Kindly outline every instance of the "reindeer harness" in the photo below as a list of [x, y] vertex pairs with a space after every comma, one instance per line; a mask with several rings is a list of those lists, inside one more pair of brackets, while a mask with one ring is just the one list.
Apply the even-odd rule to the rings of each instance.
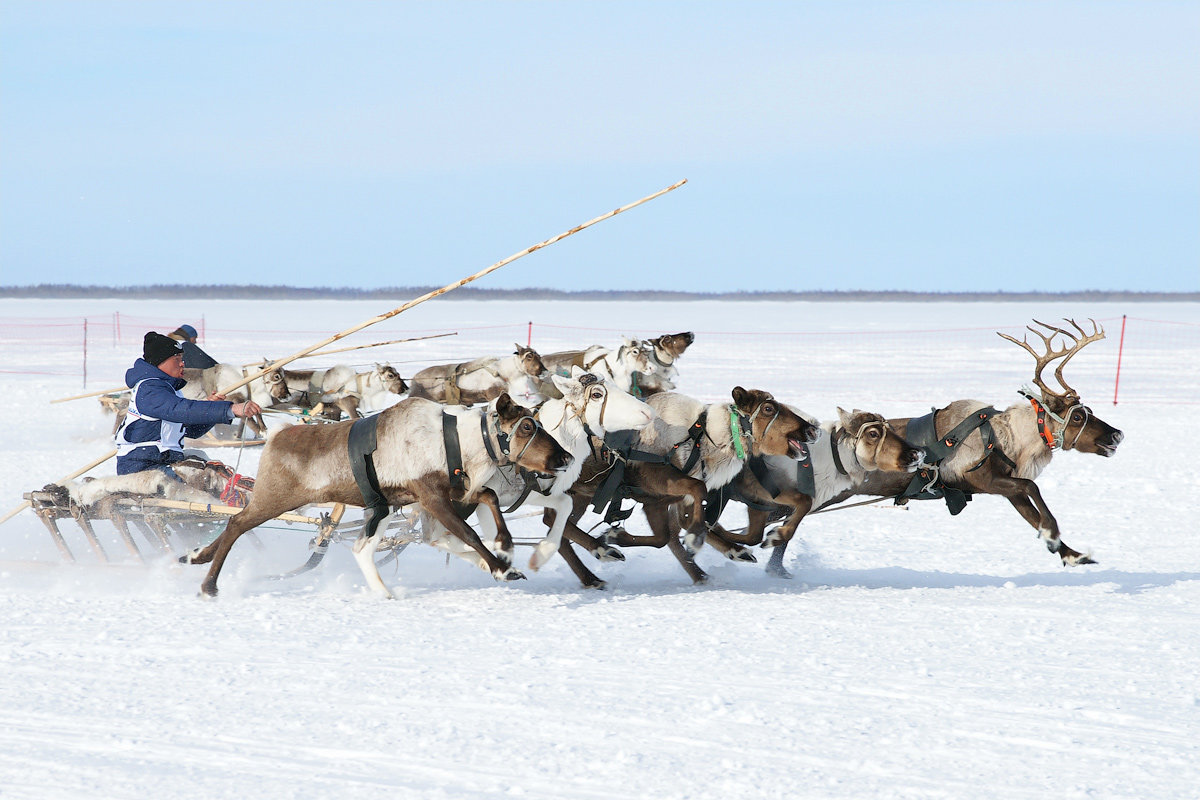
[[971, 433], [978, 429], [985, 454], [967, 473], [980, 469], [993, 454], [1013, 470], [1016, 464], [996, 446], [995, 435], [990, 420], [1001, 412], [989, 406], [973, 413], [939, 439], [936, 433], [936, 408], [924, 416], [910, 420], [905, 437], [909, 443], [924, 450], [926, 466], [918, 469], [910, 483], [896, 499], [898, 505], [910, 499], [944, 499], [952, 516], [962, 511], [971, 498], [970, 493], [946, 485], [940, 481], [940, 466]]
[[[1039, 436], [1050, 450], [1063, 449], [1073, 449], [1092, 416], [1091, 408], [1077, 402], [1068, 408], [1063, 416], [1056, 415], [1045, 405], [1042, 399], [1034, 395], [1028, 388], [1018, 390], [1019, 394], [1027, 398], [1031, 403], [1035, 411], [1038, 431]], [[1065, 435], [1068, 421], [1075, 410], [1083, 411], [1084, 415], [1084, 421], [1077, 432], [1069, 448], [1065, 446]], [[1051, 430], [1046, 421], [1048, 416], [1060, 425], [1057, 433]]]
[[390, 507], [380, 488], [373, 460], [373, 454], [377, 449], [377, 428], [381, 414], [356, 420], [351, 426], [348, 441], [348, 455], [353, 476], [363, 498], [364, 516], [363, 535], [368, 538], [373, 537], [380, 522], [390, 514]]

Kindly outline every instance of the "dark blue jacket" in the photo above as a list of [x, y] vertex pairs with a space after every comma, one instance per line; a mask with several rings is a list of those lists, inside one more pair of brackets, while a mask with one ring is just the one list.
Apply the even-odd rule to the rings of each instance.
[[162, 435], [161, 420], [184, 424], [184, 437], [195, 438], [202, 436], [216, 424], [233, 422], [232, 402], [193, 400], [179, 397], [175, 392], [187, 383], [182, 379], [176, 379], [142, 359], [138, 359], [125, 375], [126, 385], [132, 388], [140, 381], [144, 381], [137, 393], [136, 403], [139, 412], [157, 419], [136, 419], [123, 428], [121, 434], [126, 442], [148, 442], [147, 446], [137, 448], [117, 458], [117, 474], [126, 474], [177, 462], [184, 457], [182, 451], [172, 450], [160, 452], [157, 445]]

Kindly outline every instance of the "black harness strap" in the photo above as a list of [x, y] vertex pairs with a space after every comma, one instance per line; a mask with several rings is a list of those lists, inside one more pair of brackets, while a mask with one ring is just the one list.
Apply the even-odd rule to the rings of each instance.
[[952, 516], [960, 513], [971, 499], [971, 494], [948, 486], [941, 482], [936, 466], [946, 458], [975, 430], [979, 429], [985, 452], [983, 458], [966, 472], [977, 471], [993, 454], [1014, 470], [1016, 465], [995, 445], [995, 435], [989, 420], [1000, 412], [990, 406], [978, 410], [966, 418], [940, 439], [936, 434], [936, 421], [937, 409], [932, 409], [930, 414], [910, 420], [905, 437], [910, 443], [925, 449], [927, 467], [918, 470], [904, 491], [897, 497], [897, 501], [909, 499], [944, 499]]
[[[457, 428], [457, 417], [442, 411], [442, 422], [444, 442], [446, 451], [448, 476], [451, 489], [463, 491], [466, 484], [460, 445]], [[452, 505], [460, 517], [464, 519], [472, 513], [478, 505], [452, 500]]]
[[369, 538], [374, 535], [379, 524], [390, 512], [390, 508], [381, 490], [373, 461], [373, 454], [377, 448], [377, 427], [381, 415], [375, 415], [357, 420], [352, 424], [348, 439], [348, 452], [352, 473], [363, 499], [364, 515], [364, 535]]
[[815, 498], [815, 476], [813, 464], [807, 444], [800, 444], [800, 455], [797, 461], [797, 470], [796, 477], [797, 489], [809, 497]]
[[700, 440], [705, 434], [707, 414], [706, 408], [689, 429], [686, 438], [672, 446], [672, 453], [683, 445], [690, 442], [692, 445], [692, 449], [682, 471], [690, 475], [692, 470], [700, 460], [701, 456]]
[[841, 459], [839, 451], [840, 433], [843, 432], [839, 427], [829, 438], [831, 445], [831, 452], [833, 461], [838, 473], [844, 476], [849, 476]]
[[593, 510], [600, 514], [607, 504], [608, 509], [605, 513], [605, 521], [610, 523], [628, 518], [632, 513], [632, 509], [625, 511], [621, 509], [622, 500], [633, 495], [625, 483], [625, 473], [628, 462], [663, 463], [670, 463], [670, 454], [655, 454], [635, 449], [635, 445], [641, 440], [638, 431], [606, 431], [602, 448], [602, 457], [609, 461], [612, 465], [604, 482], [593, 497]]

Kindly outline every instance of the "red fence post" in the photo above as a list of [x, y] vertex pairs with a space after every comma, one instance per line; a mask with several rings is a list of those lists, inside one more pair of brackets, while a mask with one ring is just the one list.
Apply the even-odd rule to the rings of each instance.
[[527, 347], [531, 348], [532, 336], [532, 325], [533, 325], [532, 321], [529, 321], [528, 326], [527, 343]]
[[1114, 385], [1114, 391], [1113, 404], [1114, 406], [1118, 404], [1119, 381], [1121, 364], [1123, 352], [1123, 345], [1125, 336], [1126, 322], [1126, 315], [1123, 315], [1119, 346], [1116, 374]]
[[83, 322], [83, 388], [86, 389], [87, 377], [87, 356], [88, 334], [88, 324], [86, 316]]

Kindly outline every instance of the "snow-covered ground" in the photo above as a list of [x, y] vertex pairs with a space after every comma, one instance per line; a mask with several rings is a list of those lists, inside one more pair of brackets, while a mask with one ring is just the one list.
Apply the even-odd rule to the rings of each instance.
[[[696, 330], [697, 342], [680, 363], [683, 392], [715, 401], [737, 384], [761, 388], [824, 419], [841, 406], [912, 415], [963, 396], [1007, 406], [1032, 374], [1032, 359], [991, 331], [1017, 332], [1030, 318], [1096, 317], [1110, 333], [1067, 365], [1064, 377], [1127, 438], [1113, 459], [1060, 452], [1039, 481], [1070, 545], [1093, 553], [1099, 564], [1065, 570], [1003, 499], [979, 496], [956, 518], [939, 502], [868, 506], [810, 518], [789, 553], [790, 583], [704, 551], [698, 558], [713, 580], [694, 588], [667, 552], [627, 549], [628, 562], [594, 565], [610, 588], [583, 591], [559, 559], [525, 581], [504, 585], [429, 548], [410, 547], [384, 576], [399, 597], [390, 603], [369, 595], [346, 547], [336, 547], [319, 570], [284, 583], [255, 580], [304, 561], [309, 532], [271, 529], [235, 547], [214, 603], [195, 597], [204, 568], [171, 563], [98, 565], [76, 529], [63, 524], [80, 563], [64, 565], [43, 527], [28, 510], [0, 528], [0, 798], [428, 797], [433, 798], [1194, 798], [1200, 795], [1200, 542], [1194, 517], [1200, 499], [1188, 434], [1200, 394], [1200, 305], [1152, 304], [532, 303], [436, 300], [355, 336], [347, 345], [452, 330], [457, 336], [338, 357], [351, 364], [390, 359], [408, 376], [423, 364], [509, 351], [514, 340], [550, 351], [642, 334]], [[107, 451], [110, 421], [93, 398], [49, 406], [48, 400], [119, 384], [146, 328], [198, 322], [199, 303], [0, 300], [0, 390], [9, 401], [0, 474], [0, 510]], [[376, 302], [203, 303], [206, 350], [234, 364], [285, 355], [389, 309]], [[1123, 314], [1130, 315], [1118, 406], [1112, 405], [1118, 335]], [[90, 330], [86, 388], [73, 331], [86, 315]], [[238, 469], [253, 474], [258, 452], [247, 450]], [[534, 520], [517, 519], [514, 530], [534, 532]], [[103, 523], [110, 554], [122, 552]]]

